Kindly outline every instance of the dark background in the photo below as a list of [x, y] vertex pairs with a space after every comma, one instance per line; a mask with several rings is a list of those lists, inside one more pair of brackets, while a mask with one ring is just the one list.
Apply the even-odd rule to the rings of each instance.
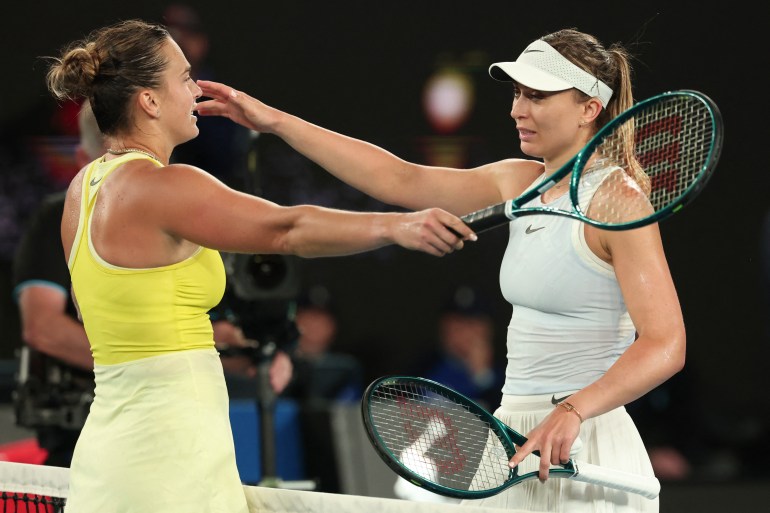
[[[770, 399], [765, 386], [769, 351], [765, 327], [769, 313], [760, 289], [759, 252], [761, 220], [768, 209], [767, 128], [766, 70], [768, 50], [766, 16], [735, 1], [708, 8], [701, 2], [622, 2], [605, 0], [561, 2], [418, 1], [393, 0], [324, 2], [186, 2], [199, 10], [211, 39], [210, 64], [222, 81], [317, 124], [377, 143], [405, 158], [421, 160], [426, 141], [436, 140], [421, 107], [422, 86], [441, 61], [464, 62], [477, 90], [474, 113], [459, 135], [471, 142], [474, 158], [484, 162], [519, 155], [510, 109], [511, 89], [485, 75], [490, 62], [514, 59], [530, 41], [559, 28], [574, 27], [594, 34], [606, 44], [621, 41], [634, 53], [636, 96], [639, 100], [670, 89], [698, 89], [715, 99], [725, 119], [726, 137], [720, 165], [712, 181], [695, 203], [661, 225], [669, 262], [679, 292], [688, 331], [688, 375], [694, 384], [691, 402], [721, 429], [757, 440], [770, 421]], [[499, 292], [497, 272], [507, 236], [505, 228], [486, 233], [462, 252], [439, 259], [392, 247], [353, 257], [301, 261], [301, 276], [304, 285], [322, 284], [330, 290], [341, 323], [337, 348], [360, 357], [369, 377], [403, 371], [432, 345], [438, 308], [456, 285], [472, 284], [492, 300], [497, 323], [497, 350], [503, 358], [509, 309]], [[21, 137], [46, 133], [53, 103], [44, 87], [45, 63], [38, 57], [56, 54], [61, 46], [95, 28], [128, 17], [158, 21], [164, 5], [150, 0], [111, 5], [96, 1], [15, 3], [14, 14], [6, 13], [0, 40], [5, 51], [0, 92], [0, 141], [11, 146]], [[281, 174], [279, 166], [260, 178], [266, 192], [275, 191], [276, 202], [310, 202], [351, 209], [389, 209], [349, 189], [267, 137], [262, 148], [297, 166]], [[18, 342], [12, 301], [2, 297], [3, 353], [7, 359]], [[17, 184], [24, 176], [5, 177], [1, 184]], [[3, 262], [3, 293], [7, 284], [8, 257]], [[0, 172], [15, 173], [13, 166]]]

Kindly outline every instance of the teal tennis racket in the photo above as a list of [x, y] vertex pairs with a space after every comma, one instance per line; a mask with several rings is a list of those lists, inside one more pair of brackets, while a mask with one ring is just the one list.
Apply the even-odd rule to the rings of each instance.
[[[528, 439], [500, 421], [472, 400], [444, 385], [420, 377], [387, 376], [376, 380], [367, 387], [362, 399], [362, 415], [367, 434], [374, 448], [386, 464], [401, 477], [416, 485], [441, 495], [464, 499], [477, 499], [491, 496], [521, 482], [538, 478], [537, 470], [519, 475], [518, 468], [510, 469], [507, 464], [516, 451], [516, 446], [522, 446]], [[634, 493], [653, 499], [660, 493], [660, 483], [656, 478], [633, 474], [570, 459], [566, 464], [552, 467], [548, 475], [553, 478], [566, 478]]]
[[[476, 233], [509, 223], [513, 219], [527, 215], [548, 214], [567, 216], [603, 229], [622, 230], [636, 228], [665, 219], [680, 210], [700, 193], [715, 169], [720, 156], [723, 138], [723, 121], [717, 106], [710, 98], [696, 91], [683, 90], [663, 93], [638, 103], [613, 119], [600, 130], [575, 157], [539, 184], [518, 197], [461, 217]], [[570, 173], [569, 208], [557, 208], [544, 205], [526, 206]]]

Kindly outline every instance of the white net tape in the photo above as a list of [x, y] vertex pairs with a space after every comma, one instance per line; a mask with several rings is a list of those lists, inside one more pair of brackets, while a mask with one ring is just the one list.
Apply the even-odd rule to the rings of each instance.
[[[244, 490], [251, 513], [434, 513], [501, 513], [501, 509], [483, 508], [472, 505], [421, 502], [409, 500], [352, 495], [252, 486], [244, 486]], [[9, 493], [41, 495], [47, 497], [66, 498], [68, 485], [69, 470], [64, 468], [6, 462], [0, 462], [0, 491]], [[508, 508], [507, 513], [516, 513]]]

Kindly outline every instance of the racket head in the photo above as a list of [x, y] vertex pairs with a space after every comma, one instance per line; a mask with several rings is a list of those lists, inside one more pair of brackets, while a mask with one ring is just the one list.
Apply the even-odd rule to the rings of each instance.
[[626, 230], [657, 222], [677, 212], [696, 197], [711, 177], [720, 157], [723, 140], [723, 123], [721, 113], [713, 100], [698, 91], [680, 90], [666, 92], [640, 102], [613, 119], [595, 135], [576, 157], [570, 181], [570, 196], [574, 208], [584, 222], [607, 230]]
[[[403, 376], [386, 376], [373, 381], [365, 390], [362, 400], [362, 416], [366, 432], [377, 453], [392, 470], [412, 483], [441, 495], [464, 499], [476, 499], [495, 495], [515, 482], [516, 470], [508, 468], [507, 463], [516, 451], [511, 434], [524, 438], [505, 426], [477, 403], [448, 387], [424, 378]], [[495, 459], [495, 463], [488, 468], [479, 469], [483, 453]]]

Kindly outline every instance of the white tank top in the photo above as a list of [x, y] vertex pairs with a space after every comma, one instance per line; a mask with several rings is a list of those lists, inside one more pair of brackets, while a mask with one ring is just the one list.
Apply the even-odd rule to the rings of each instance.
[[[545, 394], [580, 389], [600, 378], [634, 340], [635, 330], [624, 301], [612, 266], [599, 258], [590, 250], [584, 239], [584, 223], [563, 216], [549, 215], [531, 215], [511, 221], [509, 242], [501, 265], [500, 282], [503, 295], [513, 308], [507, 335], [507, 369], [503, 393], [511, 395]], [[541, 206], [569, 210], [570, 196], [566, 194], [545, 205], [538, 197], [526, 206]], [[533, 186], [541, 182], [544, 176], [534, 181]]]

